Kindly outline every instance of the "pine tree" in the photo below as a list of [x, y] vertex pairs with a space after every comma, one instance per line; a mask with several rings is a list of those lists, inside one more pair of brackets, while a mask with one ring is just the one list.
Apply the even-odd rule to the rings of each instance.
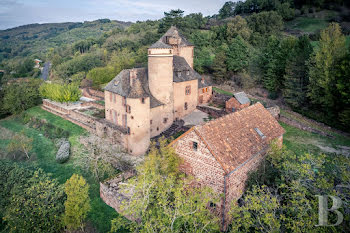
[[307, 36], [303, 36], [298, 39], [297, 45], [294, 51], [292, 51], [292, 55], [286, 65], [284, 80], [285, 79], [283, 94], [284, 100], [291, 106], [298, 109], [302, 107], [306, 101], [307, 84], [308, 86], [307, 62], [312, 52], [312, 47], [309, 39]]
[[70, 230], [75, 230], [79, 228], [83, 229], [84, 225], [83, 221], [86, 218], [87, 214], [90, 210], [90, 200], [88, 190], [89, 192], [89, 186], [83, 177], [74, 173], [73, 175], [65, 184], [65, 192], [67, 196], [67, 199], [65, 203], [64, 223], [66, 227]]

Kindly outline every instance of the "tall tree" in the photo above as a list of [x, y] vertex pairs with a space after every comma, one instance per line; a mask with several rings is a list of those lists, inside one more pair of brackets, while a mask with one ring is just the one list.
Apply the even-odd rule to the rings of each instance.
[[21, 112], [38, 104], [42, 101], [39, 92], [39, 87], [42, 82], [40, 79], [34, 79], [30, 78], [32, 79], [17, 81], [12, 81], [4, 87], [3, 109], [8, 112], [12, 114], [16, 114]]
[[303, 36], [298, 39], [297, 45], [294, 50], [291, 50], [291, 54], [290, 58], [287, 62], [285, 70], [284, 81], [285, 79], [283, 94], [284, 99], [288, 104], [294, 108], [299, 109], [305, 105], [307, 98], [306, 94], [307, 92], [307, 87], [309, 82], [308, 77], [308, 68], [307, 63], [312, 52], [313, 51], [308, 36]]
[[235, 11], [234, 11], [236, 3], [235, 3], [231, 1], [226, 1], [228, 2], [225, 2], [223, 6], [219, 11], [219, 15], [218, 15], [220, 19], [224, 19], [229, 17], [234, 16]]
[[230, 40], [238, 36], [241, 36], [244, 40], [248, 40], [249, 39], [252, 32], [250, 28], [249, 28], [246, 20], [242, 17], [238, 15], [231, 20], [227, 22], [227, 39]]
[[226, 52], [227, 62], [226, 60], [227, 65], [227, 69], [230, 71], [239, 72], [243, 70], [248, 66], [249, 60], [249, 46], [247, 42], [242, 39], [243, 38], [239, 36], [233, 39], [232, 39], [228, 46], [228, 50]]
[[169, 12], [164, 12], [164, 17], [159, 25], [158, 32], [161, 33], [165, 33], [171, 26], [175, 26], [181, 29], [184, 25], [184, 21], [183, 16], [184, 11], [179, 9], [175, 9], [177, 10], [172, 10]]
[[24, 177], [19, 174], [25, 172], [26, 169], [17, 169], [10, 173], [12, 180], [15, 176], [19, 176], [20, 179], [16, 178], [12, 181], [19, 180], [12, 187], [10, 194], [9, 192], [10, 198], [9, 203], [6, 208], [4, 219], [7, 224], [7, 228], [8, 232], [61, 232], [62, 226], [61, 219], [64, 209], [63, 203], [64, 199], [63, 187], [59, 185], [57, 181], [51, 179], [41, 170], [36, 171], [27, 179], [23, 179]]
[[67, 200], [64, 204], [65, 207], [64, 218], [63, 218], [65, 226], [70, 230], [76, 230], [79, 228], [84, 229], [84, 221], [87, 215], [91, 208], [90, 205], [89, 190], [89, 186], [83, 177], [74, 173], [71, 178], [66, 181], [64, 190], [67, 196]]
[[341, 29], [338, 23], [331, 23], [327, 28], [321, 31], [319, 45], [316, 49], [310, 60], [309, 73], [310, 83], [308, 89], [309, 90], [308, 95], [313, 103], [319, 106], [321, 106], [329, 110], [335, 107], [338, 97], [336, 93], [337, 91], [336, 85], [337, 81], [333, 71], [334, 71], [333, 67], [346, 55], [346, 51], [345, 36], [341, 33]]
[[[122, 213], [137, 219], [137, 223], [127, 223], [124, 221], [113, 221], [113, 224], [122, 224], [133, 232], [215, 232], [219, 230], [219, 218], [207, 207], [210, 202], [217, 203], [218, 199], [211, 189], [207, 188], [199, 188], [193, 183], [193, 179], [186, 177], [178, 170], [181, 162], [179, 158], [175, 153], [174, 149], [166, 146], [165, 140], [161, 140], [159, 150], [154, 145], [143, 163], [137, 167], [137, 175], [131, 179], [120, 189], [130, 197], [129, 201], [125, 201], [122, 207]], [[112, 226], [112, 229], [117, 230], [121, 226]]]

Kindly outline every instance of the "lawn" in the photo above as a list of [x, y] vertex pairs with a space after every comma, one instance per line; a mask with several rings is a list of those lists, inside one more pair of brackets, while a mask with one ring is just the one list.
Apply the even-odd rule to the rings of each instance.
[[339, 146], [345, 146], [350, 147], [350, 138], [345, 137], [338, 134], [332, 133], [336, 138], [331, 138], [312, 133], [305, 131], [299, 129], [281, 122], [280, 123], [281, 125], [286, 131], [283, 138], [284, 145], [286, 146], [288, 150], [292, 151], [298, 155], [305, 153], [315, 153], [313, 154], [326, 153], [319, 146], [323, 147], [327, 147], [335, 149], [338, 149]]
[[[19, 132], [23, 130], [27, 136], [33, 138], [33, 151], [36, 157], [31, 161], [26, 162], [35, 164], [38, 168], [42, 168], [46, 172], [51, 173], [53, 178], [55, 178], [62, 184], [75, 173], [83, 175], [90, 185], [90, 193], [92, 210], [89, 215], [88, 219], [99, 232], [108, 232], [110, 229], [110, 221], [118, 215], [116, 211], [104, 203], [99, 196], [99, 183], [93, 179], [91, 175], [84, 172], [78, 167], [73, 165], [73, 157], [67, 162], [63, 164], [59, 164], [55, 160], [56, 149], [54, 143], [49, 139], [43, 136], [42, 132], [26, 126], [20, 121], [18, 117], [14, 116], [7, 118], [0, 121], [0, 126], [14, 132]], [[35, 107], [28, 110], [27, 113], [41, 119], [45, 119], [49, 122], [64, 129], [69, 131], [70, 133], [69, 141], [74, 145], [79, 144], [78, 137], [81, 135], [87, 134], [86, 130], [62, 118], [43, 110], [39, 107]], [[0, 140], [0, 149], [5, 151], [8, 140]]]
[[293, 20], [286, 23], [286, 28], [294, 30], [300, 30], [304, 32], [310, 33], [314, 33], [318, 31], [327, 27], [329, 23], [327, 20], [320, 18], [299, 17], [298, 17]]

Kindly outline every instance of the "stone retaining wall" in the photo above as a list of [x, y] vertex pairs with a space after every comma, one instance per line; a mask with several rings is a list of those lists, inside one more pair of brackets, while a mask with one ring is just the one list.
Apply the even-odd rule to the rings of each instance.
[[[123, 212], [122, 211], [121, 205], [123, 201], [128, 201], [130, 197], [130, 196], [129, 192], [128, 194], [122, 193], [120, 188], [120, 184], [123, 184], [127, 180], [135, 175], [135, 171], [130, 171], [119, 174], [117, 177], [106, 181], [102, 183], [100, 183], [100, 196], [103, 201], [108, 205], [113, 208], [119, 213]], [[134, 220], [136, 219], [131, 216], [123, 216], [130, 220]]]
[[82, 94], [85, 98], [86, 97], [98, 100], [104, 100], [105, 97], [104, 92], [98, 91], [91, 88], [83, 88], [82, 90]]
[[78, 109], [85, 105], [81, 104], [71, 105], [67, 105], [58, 103], [48, 100], [43, 99], [43, 103], [42, 108], [47, 111], [59, 116], [73, 123], [78, 125], [92, 133], [104, 138], [108, 141], [113, 144], [120, 144], [125, 147], [127, 143], [126, 137], [127, 133], [126, 129], [117, 126], [112, 124], [104, 119], [98, 119], [92, 116], [90, 116], [79, 111]]

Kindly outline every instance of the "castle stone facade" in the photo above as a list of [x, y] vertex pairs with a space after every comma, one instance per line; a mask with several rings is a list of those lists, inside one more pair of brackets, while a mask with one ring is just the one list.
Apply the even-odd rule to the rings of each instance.
[[123, 142], [124, 146], [130, 154], [137, 155], [145, 154], [149, 146], [151, 138], [157, 136], [170, 127], [174, 121], [180, 119], [195, 110], [198, 104], [203, 104], [210, 100], [212, 93], [212, 88], [193, 68], [194, 45], [187, 41], [181, 34], [176, 27], [171, 27], [158, 41], [149, 47], [148, 52], [148, 67], [123, 70], [105, 87], [105, 112], [106, 120], [115, 125], [124, 129], [126, 133]]

